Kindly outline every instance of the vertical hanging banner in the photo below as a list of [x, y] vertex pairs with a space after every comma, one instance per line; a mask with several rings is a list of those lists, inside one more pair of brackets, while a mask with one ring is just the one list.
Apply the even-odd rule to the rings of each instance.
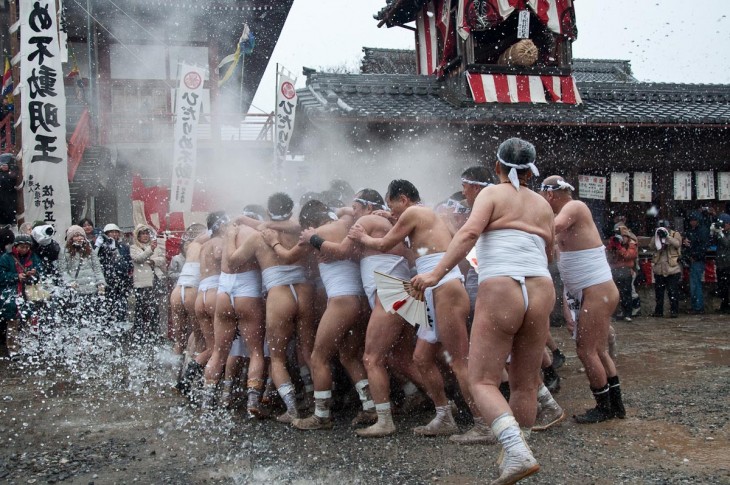
[[692, 188], [692, 183], [691, 172], [674, 172], [674, 200], [691, 200]]
[[65, 14], [66, 12], [63, 4], [63, 0], [57, 0], [58, 4], [57, 21], [59, 33], [59, 47], [61, 62], [66, 64], [68, 61], [68, 38], [66, 20]]
[[629, 173], [611, 173], [611, 202], [622, 202], [626, 203], [629, 202]]
[[606, 177], [602, 177], [586, 175], [579, 175], [579, 197], [582, 198], [605, 200], [606, 194]]
[[651, 202], [652, 192], [652, 172], [635, 172], [634, 176], [633, 197], [635, 202]]
[[173, 155], [172, 177], [169, 212], [190, 212], [193, 195], [197, 157], [197, 128], [201, 107], [205, 73], [203, 69], [182, 63], [180, 67], [180, 81], [176, 96]]
[[695, 171], [697, 200], [704, 200], [715, 199], [715, 193], [714, 176], [712, 171], [700, 171], [696, 172]]
[[718, 172], [718, 200], [730, 200], [730, 172]]
[[30, 221], [42, 220], [55, 226], [58, 233], [63, 234], [71, 224], [71, 213], [67, 166], [66, 121], [66, 103], [59, 45], [56, 4], [54, 0], [20, 0], [21, 43], [20, 82], [22, 109], [22, 148], [24, 179], [25, 220]]
[[282, 171], [293, 129], [297, 102], [297, 95], [295, 87], [296, 79], [291, 78], [291, 74], [282, 67], [277, 73], [276, 108], [275, 114], [276, 116], [274, 128], [275, 161], [277, 176], [281, 176]]

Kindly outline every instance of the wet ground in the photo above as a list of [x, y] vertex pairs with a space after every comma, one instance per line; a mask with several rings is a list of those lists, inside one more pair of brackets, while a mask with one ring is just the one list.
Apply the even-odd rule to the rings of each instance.
[[[333, 431], [304, 433], [270, 421], [253, 421], [223, 411], [207, 415], [189, 407], [165, 385], [162, 370], [166, 362], [160, 348], [131, 354], [111, 341], [89, 338], [87, 342], [54, 341], [52, 364], [0, 362], [0, 483], [358, 483], [459, 484], [482, 483], [496, 476], [497, 446], [457, 446], [442, 438], [429, 439], [414, 436], [410, 428], [428, 421], [429, 414], [396, 417], [397, 435], [369, 441], [355, 436], [348, 422], [354, 411], [339, 414]], [[540, 473], [525, 483], [652, 483], [730, 483], [730, 318], [726, 315], [705, 315], [666, 319], [640, 318], [631, 323], [618, 322], [619, 350], [618, 362], [628, 414], [626, 419], [581, 427], [568, 420], [546, 433], [533, 433], [529, 443], [542, 466]], [[592, 404], [586, 380], [565, 329], [553, 329], [568, 360], [561, 370], [562, 390], [555, 396], [569, 414], [581, 412]], [[83, 357], [72, 357], [71, 348], [87, 349], [91, 340], [94, 348]]]

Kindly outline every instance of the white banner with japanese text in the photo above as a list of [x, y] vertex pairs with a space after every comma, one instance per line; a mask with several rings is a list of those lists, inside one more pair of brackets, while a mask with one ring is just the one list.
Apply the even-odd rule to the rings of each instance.
[[292, 78], [291, 74], [282, 67], [278, 72], [277, 81], [274, 134], [275, 154], [275, 166], [278, 176], [281, 177], [281, 170], [286, 159], [289, 144], [293, 130], [296, 111], [297, 99], [297, 95], [295, 87], [296, 79]]
[[634, 174], [633, 197], [634, 201], [639, 202], [651, 202], [652, 198], [652, 172], [635, 172]]
[[692, 181], [691, 172], [681, 171], [679, 172], [674, 172], [674, 200], [692, 200]]
[[696, 182], [696, 192], [698, 200], [708, 200], [715, 199], [715, 194], [714, 175], [712, 171], [699, 171], [695, 172]]
[[629, 173], [611, 173], [611, 202], [622, 202], [626, 203], [629, 202]]
[[718, 200], [730, 200], [730, 172], [718, 172]]
[[25, 220], [30, 222], [41, 220], [56, 227], [57, 233], [62, 234], [71, 224], [71, 210], [67, 163], [66, 120], [66, 102], [59, 44], [56, 5], [55, 0], [21, 0], [19, 9], [21, 30], [20, 84], [22, 105], [22, 146], [24, 181]]
[[197, 129], [200, 116], [205, 73], [203, 69], [182, 63], [180, 67], [180, 81], [175, 100], [175, 117], [173, 155], [172, 177], [169, 212], [191, 212], [197, 159]]
[[606, 196], [606, 177], [602, 177], [587, 175], [579, 175], [579, 198], [598, 199], [605, 200]]

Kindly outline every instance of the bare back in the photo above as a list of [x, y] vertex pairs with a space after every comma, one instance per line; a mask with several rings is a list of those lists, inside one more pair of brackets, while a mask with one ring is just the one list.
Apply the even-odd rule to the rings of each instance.
[[405, 210], [394, 227], [396, 231], [399, 225], [405, 225], [410, 231], [405, 235], [409, 238], [411, 249], [419, 256], [423, 256], [427, 254], [441, 253], [446, 251], [451, 241], [452, 237], [450, 230], [444, 222], [432, 209], [421, 206], [412, 206]]
[[563, 206], [555, 217], [555, 222], [556, 240], [560, 251], [564, 252], [577, 251], [596, 248], [602, 246], [602, 241], [597, 228], [593, 220], [592, 215], [587, 205], [581, 201], [576, 200], [572, 200]]
[[200, 270], [201, 280], [211, 276], [219, 275], [221, 271], [221, 263], [223, 248], [223, 240], [221, 236], [217, 236], [212, 238], [202, 246], [200, 253]]
[[[376, 215], [366, 215], [359, 218], [357, 222], [362, 226], [367, 234], [374, 238], [382, 238], [394, 227], [386, 218]], [[385, 254], [391, 254], [408, 258], [412, 255], [404, 243], [400, 243], [391, 249], [385, 252]], [[371, 255], [384, 254], [379, 251], [362, 246], [362, 252], [360, 256], [363, 258]]]
[[553, 212], [549, 204], [543, 197], [524, 187], [517, 191], [510, 183], [503, 183], [484, 188], [475, 199], [474, 207], [466, 225], [470, 225], [474, 223], [483, 224], [483, 232], [505, 229], [513, 229], [536, 235], [544, 239], [549, 252], [553, 244], [554, 234]]
[[242, 273], [259, 269], [259, 265], [255, 259], [251, 259], [242, 263], [238, 264], [229, 261], [232, 253], [238, 248], [245, 244], [248, 239], [258, 232], [251, 227], [245, 225], [237, 226], [237, 231], [235, 240], [231, 238], [226, 241], [226, 246], [222, 256], [221, 265], [221, 271], [229, 274]]

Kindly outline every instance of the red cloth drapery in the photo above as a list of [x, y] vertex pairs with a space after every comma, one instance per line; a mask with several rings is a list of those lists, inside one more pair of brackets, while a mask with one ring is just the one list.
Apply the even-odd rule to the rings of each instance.
[[577, 35], [574, 10], [572, 0], [460, 0], [457, 28], [461, 36], [467, 38], [471, 30], [481, 30], [500, 24], [516, 11], [529, 9], [535, 14], [542, 24], [547, 26], [554, 33], [566, 36], [571, 39], [575, 39]]

